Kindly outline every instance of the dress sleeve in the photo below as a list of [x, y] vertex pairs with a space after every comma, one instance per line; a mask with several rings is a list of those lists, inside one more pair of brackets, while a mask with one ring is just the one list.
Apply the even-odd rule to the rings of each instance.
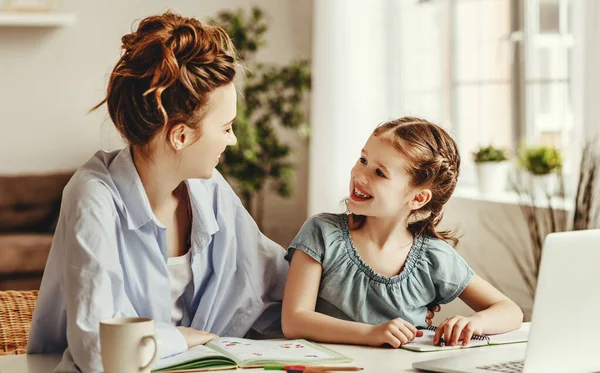
[[427, 249], [427, 254], [431, 268], [430, 273], [435, 291], [435, 295], [434, 304], [445, 304], [451, 302], [463, 292], [473, 276], [474, 272], [464, 259], [457, 253], [455, 249], [445, 242], [441, 240], [430, 240], [431, 243]]
[[303, 225], [298, 233], [289, 246], [287, 254], [284, 258], [289, 262], [291, 262], [294, 251], [299, 250], [305, 253], [321, 264], [323, 263], [325, 252], [325, 240], [322, 222], [318, 215], [316, 215], [308, 219]]

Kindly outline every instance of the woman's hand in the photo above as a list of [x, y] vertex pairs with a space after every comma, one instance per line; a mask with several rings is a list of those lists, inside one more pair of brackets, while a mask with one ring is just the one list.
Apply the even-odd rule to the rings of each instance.
[[437, 328], [433, 341], [435, 346], [439, 344], [440, 337], [443, 337], [446, 346], [457, 346], [458, 341], [462, 341], [463, 346], [467, 345], [473, 335], [479, 335], [483, 334], [483, 323], [480, 315], [476, 314], [468, 317], [460, 316], [455, 316], [444, 320]]
[[195, 346], [205, 344], [214, 339], [219, 337], [215, 334], [204, 331], [200, 331], [193, 328], [179, 326], [177, 328], [181, 333], [186, 341], [188, 346], [188, 349]]
[[434, 316], [435, 318], [435, 313], [441, 311], [441, 306], [439, 305], [435, 305], [427, 310], [426, 317], [425, 322], [426, 320], [427, 325], [432, 325], [433, 321]]
[[372, 325], [367, 335], [366, 341], [368, 345], [375, 346], [381, 346], [385, 344], [388, 344], [395, 348], [399, 348], [400, 346], [409, 342], [423, 335], [423, 332], [416, 329], [416, 327], [400, 318], [398, 318], [376, 325]]

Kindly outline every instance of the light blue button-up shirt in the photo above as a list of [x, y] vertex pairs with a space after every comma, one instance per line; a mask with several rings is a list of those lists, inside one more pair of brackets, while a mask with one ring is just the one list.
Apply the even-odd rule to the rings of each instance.
[[[162, 342], [162, 358], [185, 351], [187, 345], [182, 335], [171, 323], [171, 301], [167, 259], [166, 230], [153, 213], [131, 156], [130, 148], [112, 152], [100, 151], [78, 170], [65, 188], [58, 222], [33, 316], [28, 345], [28, 353], [49, 353], [64, 352], [63, 359], [55, 371], [72, 371], [97, 372], [102, 370], [99, 340], [99, 321], [113, 317], [132, 316], [149, 317], [155, 320], [157, 333]], [[192, 227], [191, 254], [194, 293], [181, 324], [225, 336], [244, 336], [252, 327], [261, 333], [280, 330], [280, 307], [288, 266], [284, 259], [285, 250], [262, 234], [227, 182], [217, 171], [209, 180], [191, 179], [186, 181], [190, 197], [193, 217]]]

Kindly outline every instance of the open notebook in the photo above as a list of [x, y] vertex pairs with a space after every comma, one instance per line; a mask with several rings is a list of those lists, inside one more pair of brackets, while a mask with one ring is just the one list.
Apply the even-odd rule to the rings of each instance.
[[502, 334], [481, 336], [477, 335], [472, 338], [467, 346], [462, 346], [462, 344], [454, 346], [446, 346], [442, 347], [433, 345], [433, 339], [436, 329], [435, 325], [422, 329], [424, 335], [400, 347], [401, 348], [414, 351], [425, 352], [447, 350], [495, 345], [514, 343], [526, 342], [528, 338], [530, 323], [525, 323], [520, 329]]
[[162, 359], [153, 367], [153, 372], [200, 371], [230, 369], [238, 367], [260, 367], [266, 365], [286, 365], [301, 364], [306, 365], [315, 364], [352, 362], [351, 359], [325, 347], [303, 340], [256, 340], [228, 337], [222, 337], [209, 342], [205, 345], [196, 346], [183, 353]]

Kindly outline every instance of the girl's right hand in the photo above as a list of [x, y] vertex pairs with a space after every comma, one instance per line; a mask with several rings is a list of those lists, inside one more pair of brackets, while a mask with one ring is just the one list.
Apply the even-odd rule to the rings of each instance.
[[381, 346], [385, 344], [388, 344], [395, 348], [399, 348], [400, 346], [409, 342], [423, 335], [423, 331], [417, 330], [415, 326], [400, 318], [398, 318], [376, 325], [372, 325], [367, 336], [367, 344], [373, 346]]
[[204, 331], [200, 331], [193, 328], [178, 326], [177, 328], [181, 333], [186, 341], [187, 345], [188, 345], [188, 349], [195, 346], [205, 344], [214, 339], [219, 337], [215, 334]]

